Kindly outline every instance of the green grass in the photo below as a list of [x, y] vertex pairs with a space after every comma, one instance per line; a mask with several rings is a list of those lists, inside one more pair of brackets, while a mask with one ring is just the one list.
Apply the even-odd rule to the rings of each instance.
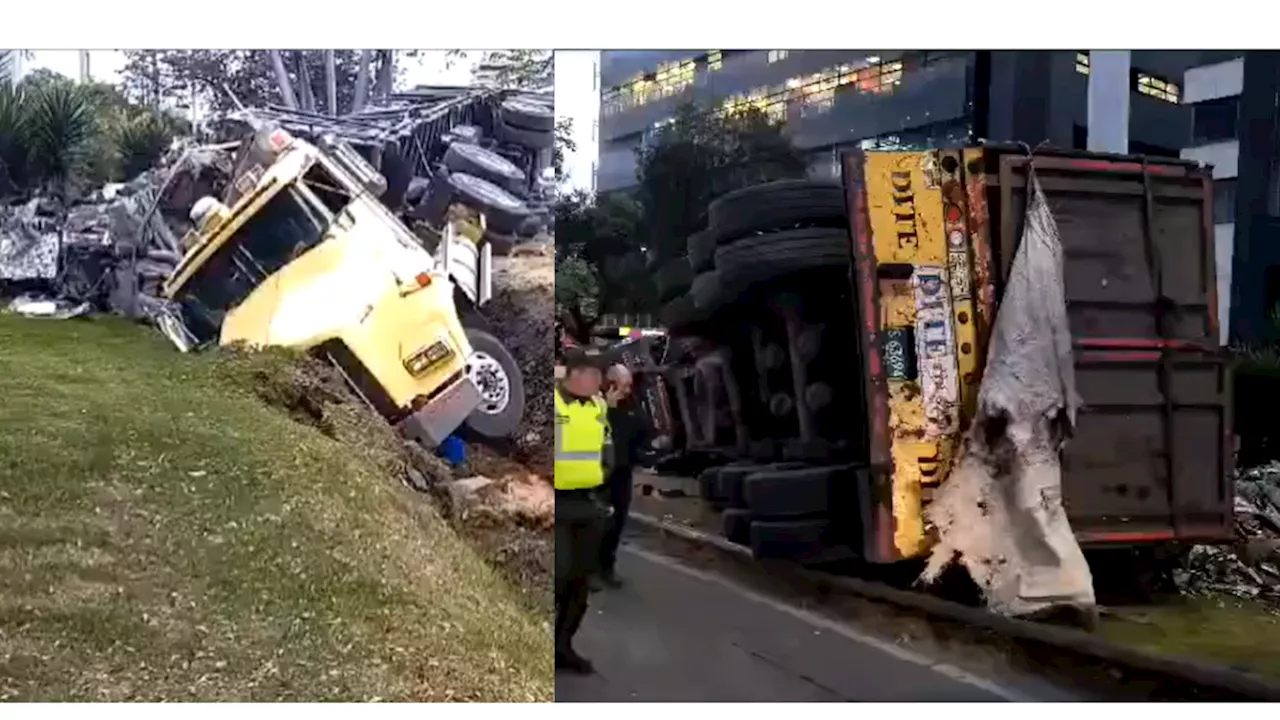
[[[422, 497], [403, 488], [392, 474], [397, 458], [391, 433], [360, 433], [356, 411], [318, 420], [308, 400], [292, 390], [272, 389], [273, 374], [290, 372], [290, 363], [275, 356], [181, 356], [154, 332], [118, 320], [38, 321], [0, 317], [0, 699], [189, 701], [418, 700], [549, 701], [554, 693], [551, 640], [544, 614], [533, 612]], [[262, 400], [292, 408], [293, 417]]]
[[1196, 596], [1172, 599], [1162, 604], [1123, 610], [1112, 616], [1104, 616], [1098, 632], [1105, 639], [1133, 645], [1159, 653], [1197, 659], [1206, 663], [1231, 667], [1280, 680], [1280, 616], [1260, 603], [1224, 596]]

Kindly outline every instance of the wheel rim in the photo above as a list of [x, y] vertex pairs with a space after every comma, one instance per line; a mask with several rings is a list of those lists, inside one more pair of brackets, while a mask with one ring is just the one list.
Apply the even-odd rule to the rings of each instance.
[[489, 415], [501, 413], [509, 405], [510, 395], [510, 382], [507, 374], [501, 363], [485, 352], [475, 351], [469, 359], [466, 368], [467, 374], [479, 390], [481, 400], [478, 409], [483, 413]]

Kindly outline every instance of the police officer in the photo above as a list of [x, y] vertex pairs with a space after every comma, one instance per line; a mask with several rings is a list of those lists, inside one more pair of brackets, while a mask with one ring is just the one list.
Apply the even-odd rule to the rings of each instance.
[[605, 484], [612, 515], [602, 540], [598, 572], [600, 581], [606, 586], [617, 588], [622, 584], [616, 573], [617, 553], [632, 499], [633, 469], [638, 455], [645, 444], [645, 429], [633, 396], [633, 376], [624, 364], [610, 366], [606, 374], [606, 397], [611, 435], [612, 455]]
[[591, 350], [576, 348], [565, 351], [565, 375], [555, 388], [554, 479], [556, 502], [555, 548], [556, 564], [556, 621], [555, 634], [556, 668], [582, 674], [593, 673], [592, 664], [573, 649], [572, 639], [585, 616], [589, 599], [591, 578], [597, 567], [601, 542], [609, 521], [610, 510], [600, 496], [604, 482], [609, 440], [606, 402], [599, 396], [602, 379], [602, 358]]

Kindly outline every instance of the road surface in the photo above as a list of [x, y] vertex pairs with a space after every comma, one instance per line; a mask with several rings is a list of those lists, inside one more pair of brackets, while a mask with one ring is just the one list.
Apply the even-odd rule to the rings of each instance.
[[1009, 684], [983, 678], [876, 638], [865, 636], [846, 625], [759, 594], [725, 579], [636, 547], [623, 546], [618, 569], [628, 584], [622, 589], [597, 593], [575, 644], [579, 652], [593, 661], [598, 673], [585, 677], [556, 673], [557, 702], [641, 702], [1002, 701], [1063, 700], [1068, 698], [1034, 680]]

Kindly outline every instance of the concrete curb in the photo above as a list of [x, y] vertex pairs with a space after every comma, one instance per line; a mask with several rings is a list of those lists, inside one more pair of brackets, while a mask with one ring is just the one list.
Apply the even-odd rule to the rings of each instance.
[[[1225, 700], [1280, 701], [1280, 683], [1248, 673], [1180, 657], [1166, 656], [1100, 639], [1083, 631], [1013, 619], [920, 593], [906, 591], [883, 584], [854, 578], [830, 575], [795, 567], [796, 576], [818, 588], [833, 589], [875, 601], [897, 606], [960, 624], [987, 629], [999, 635], [1021, 641], [1060, 648], [1132, 670], [1164, 677], [1184, 685], [1189, 685]], [[723, 538], [640, 513], [631, 512], [629, 518], [633, 524], [663, 535], [675, 537], [694, 545], [710, 548], [739, 559], [754, 559], [750, 549], [734, 544]]]

